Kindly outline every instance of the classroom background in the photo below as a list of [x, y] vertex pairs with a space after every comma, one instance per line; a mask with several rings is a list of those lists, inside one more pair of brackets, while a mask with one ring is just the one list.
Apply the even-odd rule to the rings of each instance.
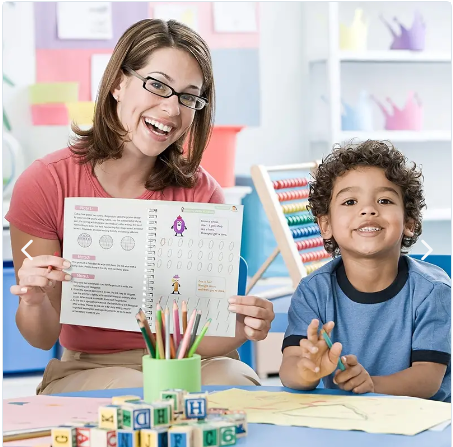
[[[251, 175], [251, 166], [300, 165], [307, 166], [327, 154], [334, 144], [354, 138], [389, 140], [409, 158], [423, 167], [427, 209], [424, 214], [423, 235], [411, 251], [420, 257], [427, 252], [426, 242], [433, 250], [427, 261], [439, 259], [450, 270], [451, 239], [451, 5], [446, 2], [150, 2], [102, 2], [61, 3], [51, 2], [4, 2], [3, 7], [3, 217], [7, 212], [10, 194], [16, 177], [36, 159], [67, 146], [71, 119], [88, 126], [98, 83], [115, 43], [128, 26], [146, 17], [174, 18], [189, 24], [205, 38], [212, 51], [217, 98], [214, 132], [202, 164], [224, 188], [228, 204], [245, 204], [241, 254], [248, 266], [247, 277], [252, 278], [277, 247], [275, 233]], [[48, 352], [34, 349], [22, 338], [15, 325], [16, 299], [9, 294], [9, 287], [14, 281], [8, 223], [3, 218], [3, 348], [3, 398], [33, 395], [48, 361], [59, 354], [59, 346]], [[287, 305], [278, 305], [281, 322], [264, 342], [255, 343], [244, 355], [267, 384], [276, 384]], [[291, 287], [292, 282], [282, 256], [278, 255], [256, 285], [258, 292], [271, 287]], [[90, 30], [87, 22], [98, 19], [101, 15], [102, 26]]]

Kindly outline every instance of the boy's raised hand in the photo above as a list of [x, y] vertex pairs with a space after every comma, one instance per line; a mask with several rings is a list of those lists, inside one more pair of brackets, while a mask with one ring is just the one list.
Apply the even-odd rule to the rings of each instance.
[[347, 391], [352, 391], [359, 394], [371, 392], [374, 392], [374, 383], [366, 369], [359, 363], [355, 355], [345, 355], [342, 359], [346, 369], [345, 371], [337, 371], [334, 377], [334, 383], [337, 384], [340, 389]]
[[[299, 373], [302, 379], [308, 383], [317, 382], [322, 378], [332, 373], [337, 368], [342, 349], [342, 345], [337, 342], [333, 344], [330, 350], [322, 335], [318, 332], [319, 320], [313, 319], [307, 329], [307, 339], [300, 340], [300, 346], [302, 349], [302, 357], [297, 364]], [[334, 326], [334, 322], [331, 321], [322, 326], [329, 336]]]

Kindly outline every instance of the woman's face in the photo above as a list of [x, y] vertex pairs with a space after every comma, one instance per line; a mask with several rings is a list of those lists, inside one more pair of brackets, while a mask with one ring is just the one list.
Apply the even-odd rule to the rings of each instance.
[[[118, 116], [123, 126], [128, 132], [128, 138], [130, 142], [125, 143], [125, 150], [137, 154], [155, 158], [160, 154], [171, 144], [180, 138], [193, 122], [196, 111], [180, 104], [176, 95], [166, 98], [160, 97], [144, 89], [142, 80], [132, 75], [122, 75], [120, 85], [111, 92], [117, 101], [117, 110]], [[149, 58], [146, 65], [136, 72], [144, 78], [150, 76], [170, 86], [178, 93], [184, 92], [200, 96], [203, 82], [203, 75], [200, 67], [195, 58], [183, 50], [171, 48], [163, 48], [154, 51]]]

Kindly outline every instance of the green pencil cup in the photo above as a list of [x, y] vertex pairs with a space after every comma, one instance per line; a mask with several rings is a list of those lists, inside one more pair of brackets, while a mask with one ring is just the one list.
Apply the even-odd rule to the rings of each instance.
[[159, 399], [161, 391], [169, 389], [183, 389], [189, 392], [201, 392], [201, 356], [195, 353], [192, 358], [174, 359], [155, 359], [150, 356], [146, 355], [142, 357], [144, 400], [149, 403]]

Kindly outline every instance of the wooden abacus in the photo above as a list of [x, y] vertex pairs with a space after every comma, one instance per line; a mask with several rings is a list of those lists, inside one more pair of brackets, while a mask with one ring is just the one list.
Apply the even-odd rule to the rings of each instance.
[[307, 163], [266, 167], [261, 165], [256, 165], [251, 168], [252, 179], [269, 221], [273, 233], [278, 245], [251, 279], [247, 287], [247, 294], [251, 290], [280, 252], [281, 253], [292, 282], [292, 288], [288, 289], [288, 287], [266, 294], [268, 298], [273, 298], [291, 293], [298, 285], [301, 279], [328, 262], [331, 255], [324, 250], [322, 237], [312, 215], [307, 210], [309, 192], [308, 185], [308, 178], [291, 178], [279, 180], [271, 180], [269, 173], [274, 172], [287, 173], [291, 171], [312, 171], [317, 168], [320, 162], [311, 162]]

